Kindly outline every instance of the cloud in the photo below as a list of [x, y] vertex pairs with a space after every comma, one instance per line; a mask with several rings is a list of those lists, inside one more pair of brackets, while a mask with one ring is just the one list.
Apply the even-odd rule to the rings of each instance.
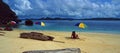
[[15, 6], [16, 7], [19, 9], [24, 10], [28, 10], [33, 8], [30, 6], [32, 4], [28, 1], [30, 0], [15, 0], [16, 3]]
[[14, 2], [12, 3], [14, 4], [10, 5], [13, 10], [14, 8], [14, 10], [17, 14], [18, 15], [31, 15], [42, 16], [40, 15], [45, 16], [57, 16], [62, 17], [66, 16], [79, 18], [88, 17], [120, 17], [120, 3], [119, 5], [120, 0], [108, 0], [110, 1], [99, 0], [95, 1], [97, 0], [51, 0], [53, 1], [49, 0], [12, 0], [14, 1], [3, 0], [7, 3], [10, 4], [10, 2]]

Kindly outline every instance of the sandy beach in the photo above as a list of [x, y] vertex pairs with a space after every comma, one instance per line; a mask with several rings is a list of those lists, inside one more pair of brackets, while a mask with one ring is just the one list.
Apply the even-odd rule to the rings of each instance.
[[[69, 37], [71, 36], [71, 32], [65, 32], [49, 31], [34, 31], [35, 32], [41, 32], [45, 34], [45, 35], [49, 35], [55, 37], [54, 41], [42, 41], [29, 39], [25, 39], [19, 38], [20, 34], [20, 33], [25, 32], [33, 32], [33, 31], [21, 30], [14, 29], [16, 30], [12, 31], [0, 31], [0, 32], [5, 32], [4, 36], [0, 36], [0, 53], [22, 53], [23, 51], [36, 50], [51, 50], [56, 49], [71, 48], [80, 48], [82, 53], [120, 53], [120, 36], [119, 34], [115, 34], [101, 33], [84, 32], [77, 32], [78, 36], [79, 34], [80, 39], [70, 39]], [[1, 34], [3, 33], [0, 33], [0, 35]]]

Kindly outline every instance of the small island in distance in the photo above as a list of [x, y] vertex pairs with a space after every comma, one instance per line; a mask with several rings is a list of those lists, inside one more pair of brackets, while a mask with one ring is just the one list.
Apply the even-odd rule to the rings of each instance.
[[54, 18], [50, 17], [45, 17], [47, 18], [39, 18], [37, 19], [33, 18], [21, 19], [22, 20], [28, 20], [26, 19], [33, 20], [120, 20], [120, 18], [90, 18], [80, 19], [68, 18], [64, 18], [58, 17]]

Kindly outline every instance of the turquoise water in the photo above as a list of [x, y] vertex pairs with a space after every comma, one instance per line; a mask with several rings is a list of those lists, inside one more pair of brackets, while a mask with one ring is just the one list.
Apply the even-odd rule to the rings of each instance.
[[[45, 22], [46, 26], [45, 27], [41, 27], [40, 25], [33, 24], [35, 25], [31, 26], [20, 25], [19, 29], [30, 30], [40, 30], [55, 31], [71, 31], [86, 32], [93, 32], [108, 33], [115, 33], [120, 34], [120, 21], [97, 21], [93, 20], [95, 21], [91, 20], [72, 20], [74, 21], [66, 20], [33, 20], [34, 22], [38, 22], [42, 21]], [[86, 29], [82, 29], [77, 26], [74, 25], [81, 22], [84, 22], [87, 26], [87, 28]], [[20, 23], [24, 23], [24, 21], [23, 21]]]

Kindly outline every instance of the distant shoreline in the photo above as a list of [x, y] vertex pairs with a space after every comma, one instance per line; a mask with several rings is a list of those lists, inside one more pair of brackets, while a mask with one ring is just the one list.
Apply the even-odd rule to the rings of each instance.
[[[71, 20], [69, 21], [76, 20], [101, 20], [110, 21], [108, 20], [112, 21], [110, 20], [114, 21], [118, 20], [119, 22], [120, 18], [95, 18], [83, 19], [78, 19], [66, 18], [44, 18], [36, 19], [30, 18], [29, 20]], [[27, 20], [29, 19], [19, 19], [22, 20]]]

